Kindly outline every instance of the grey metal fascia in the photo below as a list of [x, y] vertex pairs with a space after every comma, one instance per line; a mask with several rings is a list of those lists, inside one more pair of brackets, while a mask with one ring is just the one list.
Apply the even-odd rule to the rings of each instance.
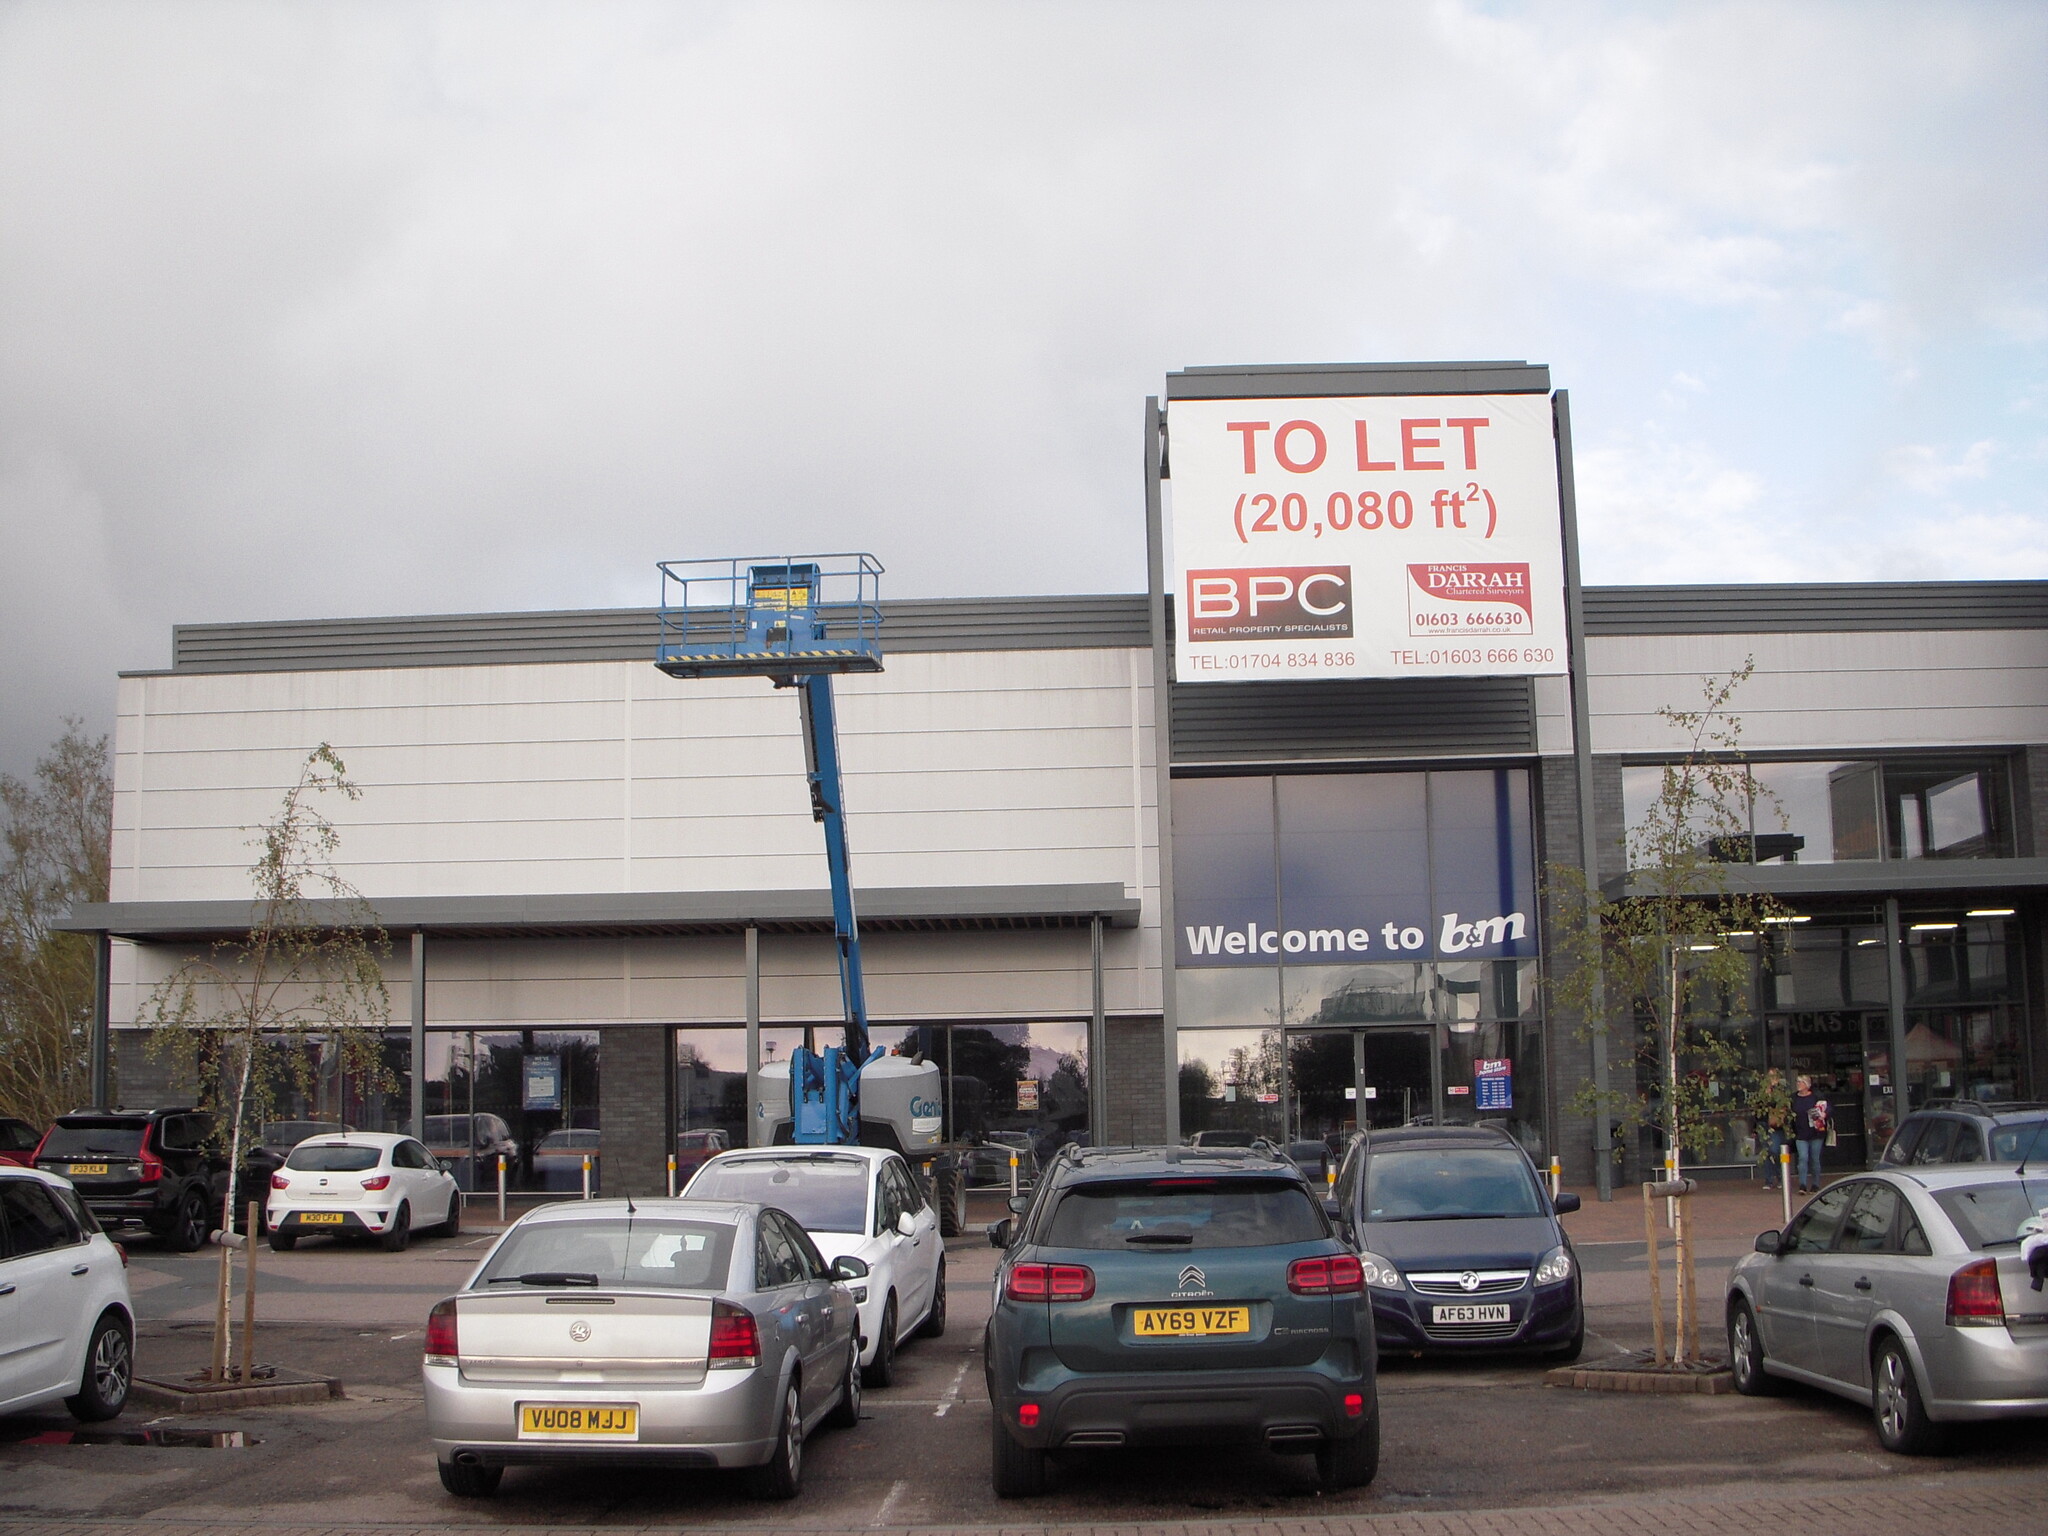
[[1586, 626], [1591, 636], [2029, 629], [2048, 627], [2048, 580], [2006, 581], [1754, 584], [1594, 587], [1585, 589]]
[[[587, 893], [552, 895], [388, 898], [367, 901], [376, 919], [388, 932], [422, 928], [430, 934], [490, 937], [736, 932], [753, 925], [769, 931], [831, 931], [830, 891], [799, 889], [747, 892]], [[868, 889], [855, 892], [862, 927], [872, 931], [1080, 926], [1099, 915], [1113, 928], [1137, 927], [1142, 903], [1118, 883]], [[199, 942], [248, 933], [256, 915], [253, 903], [238, 901], [83, 903], [53, 925], [61, 931], [110, 934], [127, 939]], [[347, 921], [351, 911], [343, 902], [309, 903], [319, 921]]]
[[1393, 395], [1549, 393], [1549, 367], [1515, 360], [1490, 361], [1189, 367], [1166, 376], [1166, 400], [1286, 398]]
[[[1996, 891], [2014, 893], [2048, 891], [2048, 858], [2025, 859], [1861, 861], [1815, 864], [1723, 866], [1728, 894], [1769, 893], [1783, 898], [1915, 896]], [[1606, 881], [1602, 890], [1611, 899], [1649, 895], [1649, 887], [1634, 873]]]

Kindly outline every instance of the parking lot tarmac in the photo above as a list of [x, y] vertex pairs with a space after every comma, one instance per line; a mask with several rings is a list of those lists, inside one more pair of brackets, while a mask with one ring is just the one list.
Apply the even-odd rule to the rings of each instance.
[[[1311, 1460], [1246, 1449], [1193, 1448], [1099, 1454], [1062, 1463], [1045, 1498], [1003, 1503], [990, 1492], [980, 1337], [996, 1255], [978, 1235], [950, 1243], [951, 1322], [945, 1338], [908, 1344], [891, 1389], [869, 1392], [858, 1428], [820, 1431], [807, 1448], [803, 1494], [789, 1505], [755, 1503], [730, 1474], [512, 1468], [494, 1500], [458, 1501], [442, 1491], [425, 1437], [418, 1376], [422, 1321], [431, 1303], [460, 1283], [490, 1237], [471, 1233], [454, 1240], [421, 1240], [404, 1256], [310, 1242], [291, 1255], [260, 1254], [260, 1358], [338, 1376], [348, 1387], [345, 1401], [164, 1420], [135, 1407], [109, 1428], [241, 1433], [240, 1446], [48, 1443], [79, 1426], [61, 1414], [0, 1418], [0, 1520], [185, 1522], [198, 1526], [748, 1526], [795, 1530], [1337, 1520], [1402, 1512], [1581, 1506], [1657, 1496], [1676, 1501], [1890, 1494], [1919, 1489], [2039, 1489], [2048, 1470], [2048, 1440], [2037, 1423], [1973, 1427], [1962, 1455], [1921, 1462], [1879, 1451], [1865, 1410], [1815, 1392], [1779, 1398], [1625, 1396], [1546, 1387], [1538, 1362], [1389, 1361], [1382, 1374], [1383, 1470], [1372, 1488], [1331, 1496], [1316, 1490]], [[217, 1255], [176, 1256], [137, 1242], [131, 1272], [143, 1325], [137, 1351], [143, 1374], [181, 1374], [204, 1361]], [[1641, 1245], [1610, 1239], [1584, 1244], [1594, 1355], [1648, 1340]], [[1727, 1255], [1701, 1264], [1701, 1291], [1711, 1304], [1740, 1243], [1714, 1242]]]

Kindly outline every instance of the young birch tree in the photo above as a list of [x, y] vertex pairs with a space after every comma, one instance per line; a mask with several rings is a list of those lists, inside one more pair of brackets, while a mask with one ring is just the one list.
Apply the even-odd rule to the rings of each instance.
[[[1721, 1137], [1714, 1117], [1747, 1100], [1749, 1072], [1742, 1038], [1712, 1026], [1717, 1015], [1741, 1010], [1754, 980], [1754, 957], [1785, 908], [1771, 895], [1730, 890], [1729, 869], [1755, 860], [1754, 827], [1760, 798], [1765, 813], [1779, 820], [1776, 800], [1754, 783], [1740, 749], [1741, 724], [1728, 705], [1755, 668], [1753, 658], [1724, 676], [1705, 678], [1700, 709], [1658, 711], [1683, 739], [1683, 756], [1663, 769], [1658, 795], [1626, 837], [1627, 889], [1610, 899], [1573, 866], [1552, 865], [1548, 875], [1561, 908], [1568, 902], [1591, 916], [1585, 925], [1560, 925], [1551, 993], [1558, 1004], [1601, 1028], [1592, 1015], [1601, 978], [1607, 1000], [1634, 1013], [1635, 1084], [1609, 1089], [1607, 1108], [1615, 1124], [1626, 1130], [1653, 1123], [1680, 1156], [1702, 1157]], [[1589, 1114], [1599, 1106], [1590, 1084], [1573, 1100], [1576, 1111]]]
[[152, 1049], [199, 1086], [200, 1102], [223, 1125], [231, 1175], [220, 1228], [233, 1230], [235, 1179], [245, 1149], [292, 1089], [311, 1096], [323, 1065], [361, 1084], [366, 1095], [395, 1086], [381, 1050], [391, 1008], [380, 962], [390, 946], [370, 906], [334, 866], [340, 836], [315, 804], [325, 794], [356, 800], [362, 795], [332, 747], [324, 742], [308, 755], [277, 814], [251, 843], [260, 853], [250, 871], [253, 893], [249, 930], [187, 961], [156, 985], [143, 1007]]

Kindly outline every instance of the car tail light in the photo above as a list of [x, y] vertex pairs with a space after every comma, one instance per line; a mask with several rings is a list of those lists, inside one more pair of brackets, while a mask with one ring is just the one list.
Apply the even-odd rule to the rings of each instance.
[[277, 1191], [289, 1190], [290, 1182], [282, 1173], [273, 1173], [270, 1178], [270, 1188]]
[[757, 1326], [752, 1313], [723, 1301], [713, 1303], [708, 1361], [713, 1368], [740, 1369], [755, 1367], [759, 1362], [760, 1349]]
[[1977, 1325], [2002, 1324], [2005, 1312], [1995, 1259], [1985, 1258], [1966, 1265], [1951, 1276], [1948, 1287], [1946, 1321], [1951, 1325]]
[[1362, 1394], [1353, 1393], [1345, 1395], [1343, 1402], [1345, 1412], [1348, 1417], [1356, 1418], [1363, 1416], [1364, 1404]]
[[391, 1180], [389, 1175], [377, 1175], [361, 1180], [361, 1187], [365, 1192], [380, 1191], [386, 1189], [390, 1184]]
[[447, 1298], [436, 1304], [430, 1312], [425, 1332], [424, 1353], [429, 1359], [443, 1359], [451, 1362], [458, 1356], [458, 1334], [455, 1299]]
[[140, 1151], [138, 1159], [140, 1166], [139, 1179], [145, 1183], [160, 1182], [165, 1176], [165, 1165], [156, 1155], [145, 1148]]
[[123, 1245], [116, 1243], [114, 1246], [119, 1257], [124, 1270], [128, 1268], [130, 1263], [130, 1256], [127, 1249]]
[[1040, 1405], [1033, 1403], [1024, 1403], [1019, 1406], [1018, 1413], [1018, 1422], [1021, 1427], [1032, 1428], [1038, 1425], [1040, 1418]]
[[1006, 1299], [1029, 1301], [1080, 1301], [1089, 1299], [1094, 1294], [1095, 1282], [1092, 1270], [1085, 1265], [1021, 1263], [1011, 1267], [1006, 1285]]
[[1359, 1259], [1350, 1253], [1330, 1256], [1298, 1259], [1288, 1266], [1288, 1285], [1290, 1290], [1301, 1295], [1359, 1294], [1364, 1288], [1363, 1268]]

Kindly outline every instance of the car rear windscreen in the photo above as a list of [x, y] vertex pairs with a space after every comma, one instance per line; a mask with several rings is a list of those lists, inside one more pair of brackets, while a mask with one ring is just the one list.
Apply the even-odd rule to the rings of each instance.
[[1505, 1147], [1450, 1147], [1377, 1151], [1369, 1156], [1366, 1171], [1365, 1220], [1370, 1222], [1522, 1217], [1546, 1215], [1548, 1208], [1521, 1153]]
[[1330, 1235], [1327, 1222], [1304, 1186], [1290, 1181], [1245, 1178], [1205, 1179], [1196, 1178], [1086, 1184], [1069, 1189], [1054, 1211], [1043, 1240], [1047, 1247], [1131, 1251], [1153, 1248], [1169, 1251], [1272, 1246], [1317, 1241]]
[[115, 1157], [130, 1159], [137, 1157], [141, 1150], [144, 1128], [134, 1124], [95, 1125], [89, 1124], [59, 1124], [51, 1129], [39, 1155], [45, 1158]]
[[291, 1151], [284, 1165], [289, 1170], [307, 1172], [361, 1172], [377, 1167], [382, 1157], [382, 1147], [327, 1144], [308, 1145], [301, 1144]]
[[2044, 1206], [2048, 1206], [2048, 1180], [2008, 1178], [1995, 1183], [1933, 1190], [1933, 1197], [1974, 1250], [2017, 1245], [2020, 1226]]
[[471, 1288], [504, 1291], [523, 1285], [550, 1287], [596, 1286], [647, 1289], [720, 1290], [726, 1288], [735, 1233], [732, 1224], [704, 1221], [612, 1217], [538, 1222], [513, 1227]]
[[738, 1159], [708, 1163], [688, 1184], [689, 1198], [755, 1202], [784, 1210], [809, 1232], [865, 1233], [869, 1166], [865, 1159], [843, 1156], [798, 1154], [787, 1157]]
[[2037, 1120], [2008, 1123], [1992, 1129], [1990, 1161], [1997, 1163], [2013, 1163], [2029, 1162], [2037, 1155], [2043, 1156], [2044, 1166], [2048, 1166], [2048, 1116]]

